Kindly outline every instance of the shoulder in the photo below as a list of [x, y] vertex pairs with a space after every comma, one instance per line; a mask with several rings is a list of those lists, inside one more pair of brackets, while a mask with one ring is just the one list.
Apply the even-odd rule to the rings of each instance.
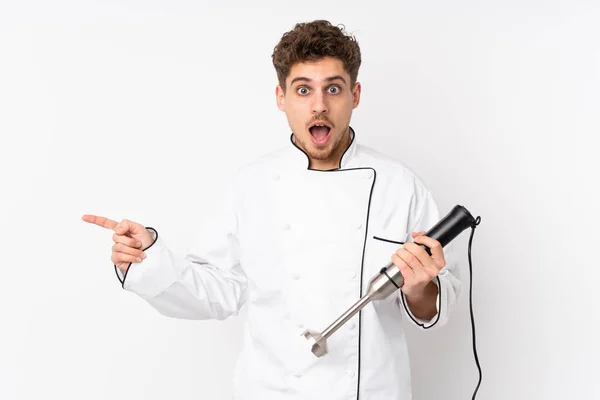
[[418, 220], [425, 214], [426, 218], [437, 219], [439, 215], [436, 200], [427, 184], [417, 173], [404, 162], [397, 158], [361, 145], [357, 152], [361, 165], [372, 167], [375, 171], [375, 192], [380, 196], [380, 204], [383, 209], [393, 208], [398, 212], [406, 212], [406, 229], [414, 229]]
[[357, 144], [357, 162], [361, 165], [372, 167], [376, 173], [376, 179], [382, 181], [386, 184], [396, 185], [413, 188], [418, 194], [427, 195], [429, 189], [423, 179], [410, 167], [406, 163], [400, 159], [381, 152], [367, 146]]
[[289, 158], [289, 146], [287, 147], [280, 147], [266, 152], [240, 165], [234, 170], [231, 185], [234, 191], [240, 194], [247, 191], [254, 192], [261, 189], [278, 174], [281, 169], [282, 165], [285, 165], [285, 160]]
[[246, 177], [257, 176], [276, 170], [282, 165], [283, 165], [290, 152], [289, 146], [280, 147], [265, 153], [238, 167], [237, 171], [238, 175], [242, 175]]

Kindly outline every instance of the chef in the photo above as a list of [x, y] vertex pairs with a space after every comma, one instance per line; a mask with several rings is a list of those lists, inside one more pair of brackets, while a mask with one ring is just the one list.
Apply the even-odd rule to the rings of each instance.
[[[298, 24], [281, 38], [272, 55], [279, 82], [275, 92], [278, 108], [285, 113], [292, 133], [288, 144], [238, 169], [218, 210], [200, 226], [185, 255], [173, 254], [157, 230], [126, 219], [118, 222], [94, 215], [84, 215], [83, 220], [114, 230], [112, 261], [123, 288], [137, 294], [165, 316], [187, 319], [226, 319], [248, 306], [242, 348], [234, 375], [234, 398], [240, 400], [290, 399], [365, 400], [411, 400], [410, 366], [402, 321], [405, 317], [424, 330], [445, 324], [455, 305], [460, 286], [451, 243], [445, 247], [422, 234], [442, 218], [432, 193], [404, 163], [360, 144], [361, 133], [349, 126], [352, 112], [359, 104], [362, 85], [356, 80], [361, 62], [360, 49], [355, 39], [325, 20]], [[364, 294], [370, 278], [392, 260], [400, 269], [405, 279], [404, 286], [385, 299], [371, 302], [328, 339], [328, 355], [316, 358], [302, 334], [306, 329], [321, 330], [335, 320]], [[431, 257], [417, 243], [430, 247]], [[398, 134], [397, 128], [390, 127], [389, 134]]]

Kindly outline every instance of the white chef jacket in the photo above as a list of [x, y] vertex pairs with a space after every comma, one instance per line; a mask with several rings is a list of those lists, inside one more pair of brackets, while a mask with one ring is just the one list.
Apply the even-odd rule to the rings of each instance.
[[365, 294], [369, 280], [391, 261], [392, 254], [412, 237], [409, 232], [427, 230], [443, 217], [429, 189], [401, 162], [357, 143], [355, 131], [351, 129], [352, 143], [342, 156], [339, 169], [322, 171], [308, 169], [308, 156], [295, 144], [293, 134], [290, 144], [262, 157], [238, 170], [219, 211], [198, 227], [197, 235], [184, 256], [174, 255], [153, 227], [154, 241], [145, 251], [147, 256], [142, 263], [132, 263], [124, 276], [115, 268], [124, 289], [136, 293], [162, 314], [171, 317], [189, 319], [223, 319], [236, 314], [245, 303], [247, 310], [242, 350], [234, 372], [234, 400], [300, 399], [305, 400], [411, 400], [411, 381], [407, 348], [401, 320], [408, 316], [422, 330], [445, 324], [456, 302], [460, 286], [457, 264], [453, 256], [451, 243], [444, 248], [446, 265], [434, 281], [438, 286], [437, 313], [429, 322], [415, 318], [406, 306], [403, 293], [399, 290], [383, 300], [371, 302], [328, 339], [328, 353], [319, 359], [311, 352], [309, 342], [301, 335], [307, 328], [322, 331]]

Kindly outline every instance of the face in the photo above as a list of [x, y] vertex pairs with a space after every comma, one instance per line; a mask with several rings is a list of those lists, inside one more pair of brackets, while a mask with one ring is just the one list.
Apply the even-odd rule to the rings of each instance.
[[[317, 61], [298, 63], [293, 66], [286, 80], [285, 95], [282, 87], [278, 85], [276, 91], [277, 101], [279, 109], [285, 112], [291, 129], [296, 139], [296, 144], [308, 154], [311, 164], [311, 168], [320, 169], [331, 169], [339, 167], [339, 159], [348, 146], [350, 137], [349, 125], [353, 109], [359, 105], [361, 85], [357, 82], [352, 88], [349, 75], [344, 69], [343, 62], [336, 58], [327, 57]], [[314, 124], [326, 126], [320, 128]]]

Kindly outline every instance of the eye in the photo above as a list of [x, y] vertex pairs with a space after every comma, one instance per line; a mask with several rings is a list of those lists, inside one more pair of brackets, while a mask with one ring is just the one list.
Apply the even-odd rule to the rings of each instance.
[[[333, 85], [328, 88], [329, 92], [333, 94], [339, 93], [340, 89], [339, 86]], [[331, 89], [335, 89], [336, 90], [332, 92]]]
[[301, 95], [304, 95], [308, 93], [308, 88], [304, 87], [300, 87], [297, 89], [297, 93]]

